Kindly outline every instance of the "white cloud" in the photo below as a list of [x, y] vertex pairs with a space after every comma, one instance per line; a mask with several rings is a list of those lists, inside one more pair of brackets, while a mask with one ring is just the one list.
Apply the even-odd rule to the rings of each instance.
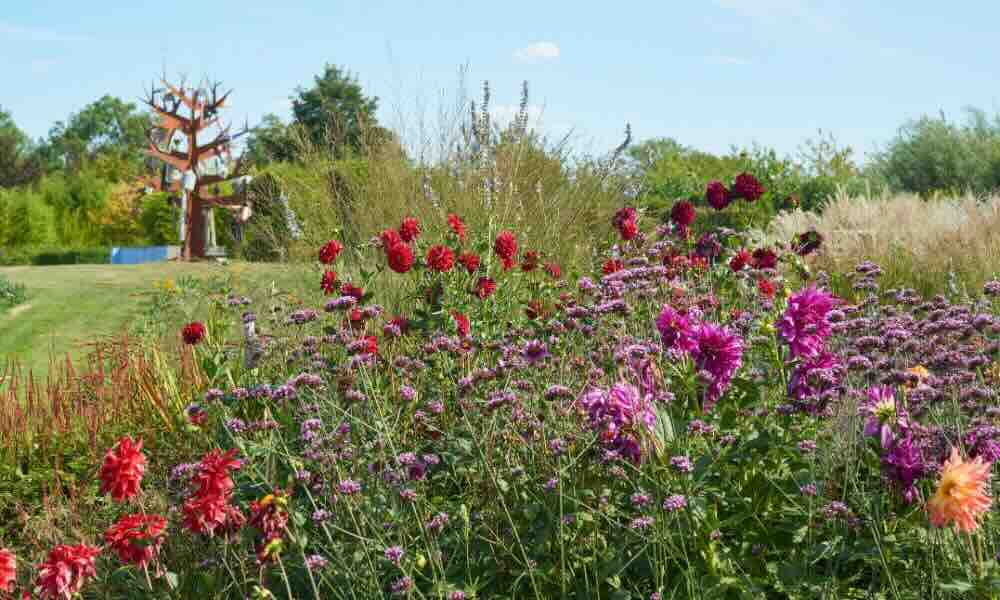
[[91, 41], [91, 38], [82, 35], [66, 34], [51, 29], [30, 27], [21, 26], [7, 21], [0, 21], [0, 38], [8, 38], [18, 40], [36, 42], [82, 42]]
[[748, 58], [737, 56], [732, 56], [716, 55], [707, 57], [706, 59], [709, 63], [718, 65], [741, 66], [749, 65], [752, 61]]
[[548, 41], [539, 41], [531, 44], [514, 52], [514, 57], [519, 60], [531, 62], [545, 60], [553, 60], [559, 58], [560, 54], [560, 48], [556, 43]]

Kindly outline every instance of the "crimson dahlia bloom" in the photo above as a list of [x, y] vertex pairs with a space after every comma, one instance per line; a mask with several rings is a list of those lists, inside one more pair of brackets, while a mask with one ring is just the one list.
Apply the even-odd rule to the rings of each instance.
[[726, 208], [730, 202], [730, 195], [725, 185], [718, 181], [712, 181], [707, 184], [706, 188], [705, 197], [708, 204], [713, 208], [720, 211]]
[[363, 298], [364, 292], [362, 288], [355, 286], [348, 282], [342, 285], [341, 289], [341, 293], [345, 296], [349, 296], [355, 298], [358, 302]]
[[458, 332], [461, 337], [468, 337], [471, 330], [470, 320], [463, 314], [457, 311], [452, 311], [451, 314], [454, 320]]
[[628, 241], [634, 239], [638, 234], [638, 227], [636, 222], [634, 220], [630, 221], [626, 221], [618, 230], [620, 235], [623, 240]]
[[193, 482], [196, 486], [196, 494], [204, 496], [226, 496], [234, 489], [234, 485], [230, 473], [241, 468], [241, 462], [236, 458], [237, 450], [233, 449], [223, 453], [216, 448], [204, 455], [199, 464], [198, 471], [193, 478]]
[[505, 230], [500, 232], [496, 238], [494, 245], [494, 253], [506, 264], [513, 264], [513, 260], [517, 252], [517, 242], [514, 234]]
[[158, 515], [134, 514], [122, 517], [104, 533], [105, 543], [117, 553], [120, 560], [124, 563], [144, 566], [158, 555], [165, 535], [167, 522], [165, 518]]
[[752, 262], [752, 256], [746, 249], [742, 249], [734, 255], [729, 264], [732, 271], [737, 272], [742, 270]]
[[110, 493], [114, 501], [121, 502], [132, 498], [138, 494], [141, 482], [145, 472], [146, 459], [142, 452], [142, 440], [133, 441], [131, 437], [126, 436], [120, 439], [113, 448], [106, 453], [99, 475], [102, 484], [101, 489], [102, 494]]
[[36, 585], [41, 591], [41, 598], [63, 599], [67, 600], [82, 590], [87, 578], [92, 577], [96, 574], [95, 565], [96, 556], [100, 554], [100, 549], [86, 544], [72, 545], [58, 545], [50, 551], [45, 562], [39, 565]]
[[776, 290], [775, 284], [769, 279], [760, 279], [757, 284], [758, 291], [763, 298], [770, 299], [774, 297]]
[[827, 338], [831, 335], [832, 331], [828, 318], [829, 314], [838, 303], [837, 299], [827, 292], [818, 290], [814, 284], [793, 294], [789, 299], [788, 305], [783, 315], [776, 325], [779, 335], [789, 346], [793, 357], [812, 357], [820, 353]]
[[740, 174], [736, 177], [732, 187], [733, 195], [738, 198], [742, 198], [750, 202], [754, 202], [764, 194], [765, 190], [759, 181], [750, 173], [745, 172]]
[[693, 337], [694, 329], [688, 317], [665, 305], [656, 321], [656, 326], [660, 334], [664, 347], [670, 350], [689, 352], [695, 348], [695, 342]]
[[728, 387], [734, 375], [741, 365], [744, 346], [742, 339], [725, 327], [709, 323], [703, 323], [693, 330], [695, 346], [691, 353], [696, 366], [707, 380], [708, 388], [706, 392], [704, 410], [711, 410]]
[[379, 237], [380, 238], [383, 250], [387, 252], [394, 246], [404, 242], [399, 232], [393, 229], [387, 229], [382, 231]]
[[414, 262], [414, 256], [411, 248], [403, 242], [399, 242], [392, 246], [387, 251], [387, 258], [390, 269], [398, 273], [402, 274], [410, 271]]
[[8, 592], [12, 592], [16, 579], [16, 558], [13, 552], [3, 547], [0, 551], [0, 591]]
[[496, 284], [491, 278], [485, 277], [480, 277], [475, 286], [474, 292], [480, 299], [484, 299], [492, 295], [496, 290]]
[[624, 225], [629, 222], [635, 222], [638, 215], [636, 209], [632, 207], [624, 207], [616, 212], [612, 219], [612, 223], [615, 228], [621, 230]]
[[320, 286], [325, 295], [329, 295], [336, 291], [337, 285], [337, 276], [335, 272], [330, 270], [328, 270], [323, 273]]
[[694, 221], [696, 213], [694, 206], [689, 202], [683, 200], [675, 203], [671, 209], [671, 220], [678, 228], [688, 228]]
[[548, 275], [554, 279], [561, 279], [561, 266], [553, 262], [549, 262], [544, 264], [544, 269]]
[[447, 215], [447, 222], [451, 230], [458, 238], [460, 242], [464, 242], [466, 237], [466, 225], [458, 215], [452, 213]]
[[795, 249], [796, 253], [802, 256], [806, 256], [818, 250], [822, 244], [824, 237], [817, 231], [811, 230], [802, 233], [798, 235]]
[[602, 274], [608, 275], [619, 271], [623, 269], [624, 265], [621, 260], [609, 259], [602, 266]]
[[408, 243], [412, 242], [420, 235], [421, 231], [417, 219], [412, 217], [408, 217], [403, 219], [399, 229], [399, 234], [402, 240]]
[[752, 255], [752, 266], [756, 269], [772, 269], [776, 268], [778, 258], [776, 253], [771, 248], [757, 248]]
[[466, 253], [459, 256], [458, 262], [471, 274], [477, 271], [480, 265], [480, 258], [478, 255], [471, 253]]
[[184, 343], [191, 345], [195, 345], [201, 342], [206, 335], [207, 331], [205, 325], [200, 322], [191, 322], [184, 326], [181, 333]]
[[322, 246], [319, 252], [319, 259], [322, 264], [330, 264], [335, 261], [343, 249], [342, 244], [335, 240], [331, 240]]
[[437, 245], [430, 248], [427, 253], [426, 262], [431, 269], [438, 272], [446, 272], [451, 270], [454, 265], [454, 255], [451, 249], [445, 246]]

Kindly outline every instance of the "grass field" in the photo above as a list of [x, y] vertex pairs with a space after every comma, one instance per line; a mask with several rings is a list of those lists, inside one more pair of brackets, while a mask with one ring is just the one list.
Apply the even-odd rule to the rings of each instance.
[[0, 275], [28, 286], [27, 301], [0, 314], [0, 366], [13, 357], [36, 374], [46, 373], [51, 356], [64, 356], [67, 352], [78, 358], [86, 349], [86, 344], [100, 336], [118, 333], [140, 315], [145, 295], [151, 292], [156, 280], [177, 279], [185, 277], [207, 278], [213, 276], [238, 275], [266, 285], [269, 279], [286, 284], [302, 275], [286, 265], [255, 264], [232, 262], [227, 265], [204, 263], [151, 263], [139, 265], [80, 265], [0, 268]]

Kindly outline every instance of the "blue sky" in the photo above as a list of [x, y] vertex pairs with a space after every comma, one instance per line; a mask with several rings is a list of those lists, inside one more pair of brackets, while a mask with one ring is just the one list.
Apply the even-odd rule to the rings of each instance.
[[394, 127], [402, 118], [412, 127], [418, 113], [433, 115], [441, 98], [455, 99], [459, 68], [468, 65], [466, 83], [474, 97], [481, 80], [490, 80], [498, 113], [509, 113], [517, 103], [520, 82], [527, 78], [541, 129], [554, 136], [573, 130], [576, 148], [600, 152], [618, 144], [625, 122], [631, 122], [636, 139], [670, 135], [685, 144], [716, 151], [757, 142], [791, 154], [821, 127], [864, 154], [890, 138], [905, 119], [941, 111], [958, 119], [964, 106], [1000, 108], [1000, 77], [996, 76], [1000, 3], [986, 0], [959, 2], [775, 0], [509, 1], [498, 3], [446, 1], [247, 0], [99, 1], [9, 0], [0, 4], [0, 103], [32, 137], [44, 136], [52, 124], [106, 93], [134, 100], [166, 67], [167, 75], [210, 76], [235, 89], [229, 119], [254, 123], [268, 111], [288, 117], [288, 95], [331, 62], [355, 72], [368, 92], [380, 96], [380, 120]]

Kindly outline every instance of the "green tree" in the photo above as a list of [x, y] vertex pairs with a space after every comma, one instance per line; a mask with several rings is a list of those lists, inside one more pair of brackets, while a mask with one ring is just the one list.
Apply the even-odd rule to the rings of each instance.
[[332, 143], [338, 155], [343, 155], [345, 150], [356, 150], [387, 133], [378, 126], [375, 116], [379, 98], [366, 96], [356, 78], [336, 66], [327, 64], [322, 75], [315, 77], [313, 86], [309, 88], [298, 88], [292, 102], [295, 123], [301, 126], [311, 142], [317, 145]]
[[296, 125], [289, 125], [283, 122], [277, 115], [267, 114], [262, 118], [260, 123], [252, 131], [246, 145], [245, 156], [252, 164], [261, 165], [275, 161], [284, 162], [292, 160], [296, 157], [298, 145], [296, 137]]
[[66, 122], [58, 121], [50, 131], [48, 141], [42, 149], [43, 156], [52, 168], [64, 167], [72, 171], [79, 169], [87, 161], [102, 155], [111, 155], [121, 160], [125, 172], [115, 173], [115, 179], [122, 179], [132, 174], [126, 171], [138, 169], [142, 164], [146, 130], [151, 125], [151, 118], [148, 113], [140, 111], [136, 104], [106, 95], [76, 113], [72, 114]]
[[34, 181], [41, 173], [40, 162], [34, 152], [30, 139], [16, 125], [9, 112], [0, 107], [0, 188], [9, 188]]

